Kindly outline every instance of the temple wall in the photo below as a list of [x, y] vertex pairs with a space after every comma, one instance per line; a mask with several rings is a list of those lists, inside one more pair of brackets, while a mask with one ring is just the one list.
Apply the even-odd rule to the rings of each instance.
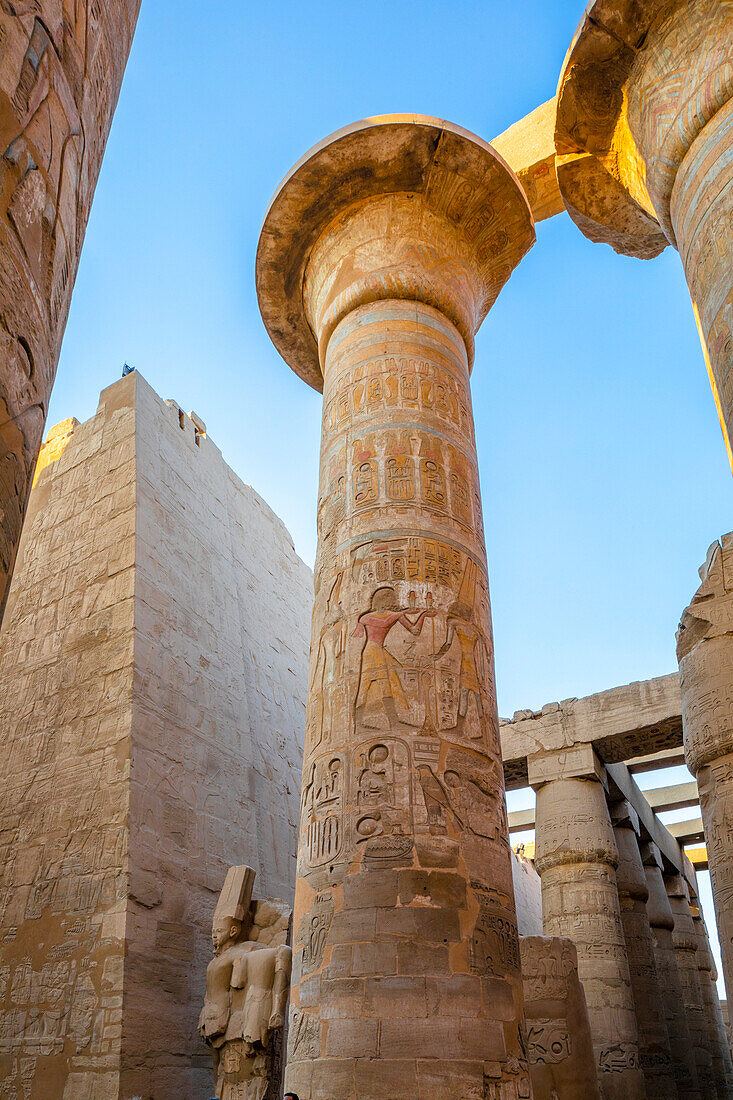
[[214, 907], [228, 865], [247, 862], [257, 868], [262, 895], [292, 897], [312, 580], [284, 527], [257, 495], [230, 471], [215, 446], [175, 404], [163, 402], [137, 373], [104, 390], [96, 417], [49, 440], [50, 459], [34, 489], [0, 644], [0, 728], [9, 736], [10, 750], [0, 761], [0, 835], [7, 861], [0, 895], [3, 968], [0, 972], [0, 1073], [11, 1098], [82, 1100], [152, 1096], [160, 1100], [205, 1094], [211, 1087], [210, 1059], [196, 1032]]

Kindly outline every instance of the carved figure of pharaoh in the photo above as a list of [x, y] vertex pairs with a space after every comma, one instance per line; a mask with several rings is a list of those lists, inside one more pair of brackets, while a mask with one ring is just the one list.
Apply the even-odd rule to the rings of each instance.
[[217, 1100], [269, 1100], [279, 1088], [280, 1069], [277, 1054], [282, 1047], [279, 1031], [283, 1028], [290, 984], [291, 948], [286, 944], [291, 913], [285, 903], [276, 900], [252, 901], [255, 870], [245, 866], [236, 866], [229, 869], [213, 918], [212, 935], [214, 958], [207, 967], [205, 999], [199, 1022], [199, 1032], [212, 1051]]
[[528, 936], [519, 938], [525, 1007], [527, 1053], [534, 1100], [600, 1100], [588, 1014], [583, 988], [578, 976], [577, 950], [570, 940], [559, 937]]

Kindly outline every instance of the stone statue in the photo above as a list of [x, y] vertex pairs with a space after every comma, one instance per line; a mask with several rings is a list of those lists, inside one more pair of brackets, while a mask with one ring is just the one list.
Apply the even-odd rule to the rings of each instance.
[[276, 900], [252, 901], [255, 870], [245, 866], [236, 866], [229, 869], [213, 918], [212, 937], [214, 956], [207, 969], [205, 1002], [199, 1021], [199, 1033], [212, 1050], [217, 1100], [267, 1100], [279, 1086], [278, 1050], [282, 1047], [281, 1030], [284, 1026], [290, 982], [291, 948], [286, 944], [291, 913], [285, 903]]

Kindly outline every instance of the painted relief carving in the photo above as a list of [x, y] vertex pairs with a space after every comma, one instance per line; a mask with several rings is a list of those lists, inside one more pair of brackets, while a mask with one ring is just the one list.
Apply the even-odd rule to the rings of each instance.
[[313, 761], [304, 780], [301, 817], [301, 829], [306, 838], [305, 855], [308, 864], [313, 867], [328, 863], [340, 854], [343, 843], [344, 824], [343, 815], [345, 775], [345, 760], [341, 754], [328, 754]]

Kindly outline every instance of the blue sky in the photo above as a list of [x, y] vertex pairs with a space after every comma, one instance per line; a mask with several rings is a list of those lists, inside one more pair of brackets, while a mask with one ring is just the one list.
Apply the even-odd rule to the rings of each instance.
[[[447, 118], [489, 139], [553, 94], [563, 57], [583, 5], [577, 0], [463, 3], [396, 0], [361, 6], [319, 1], [314, 4], [145, 0], [91, 216], [48, 423], [94, 413], [99, 390], [119, 376], [124, 360], [136, 366], [159, 392], [200, 413], [231, 466], [263, 495], [292, 531], [298, 551], [311, 564], [314, 556], [320, 400], [280, 361], [261, 325], [254, 290], [254, 256], [263, 213], [280, 178], [311, 145], [341, 126], [367, 115], [410, 110]], [[501, 713], [668, 672], [674, 668], [674, 634], [680, 612], [696, 586], [696, 572], [710, 542], [730, 527], [731, 480], [678, 255], [671, 250], [650, 263], [626, 259], [584, 239], [565, 215], [539, 225], [537, 244], [512, 277], [478, 337], [473, 385], [495, 624], [499, 700]]]

